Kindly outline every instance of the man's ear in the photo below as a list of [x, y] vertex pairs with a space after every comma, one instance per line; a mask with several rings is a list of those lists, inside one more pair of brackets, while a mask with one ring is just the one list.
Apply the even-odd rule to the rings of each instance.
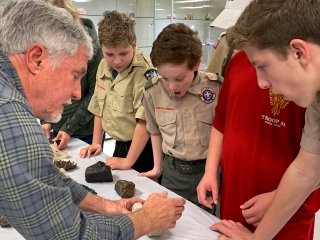
[[307, 66], [310, 62], [311, 58], [311, 54], [309, 45], [304, 40], [298, 39], [292, 39], [290, 43], [290, 49], [293, 54], [294, 54], [294, 58], [295, 58], [299, 61], [302, 66]]
[[199, 69], [201, 61], [201, 57], [197, 62], [193, 69], [193, 71], [197, 71]]
[[28, 49], [26, 53], [26, 64], [31, 74], [36, 75], [40, 72], [43, 67], [43, 63], [48, 54], [46, 50], [41, 43], [33, 43]]

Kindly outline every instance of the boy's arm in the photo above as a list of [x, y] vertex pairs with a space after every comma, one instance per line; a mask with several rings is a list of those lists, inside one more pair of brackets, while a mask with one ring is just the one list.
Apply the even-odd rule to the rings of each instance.
[[[211, 132], [209, 146], [207, 159], [205, 169], [205, 173], [197, 188], [198, 197], [199, 203], [200, 203], [209, 208], [212, 208], [212, 204], [217, 204], [219, 196], [218, 195], [218, 170], [220, 163], [222, 147], [223, 135], [220, 131], [219, 132], [216, 128], [212, 127]], [[212, 197], [207, 197], [207, 191], [212, 192]]]
[[135, 162], [136, 162], [144, 148], [151, 134], [147, 131], [146, 127], [146, 123], [144, 120], [138, 119], [137, 125], [136, 125], [131, 145], [126, 158], [115, 157], [111, 157], [106, 159], [106, 164], [110, 166], [112, 170], [113, 169], [121, 169], [123, 170], [130, 169]]
[[163, 169], [162, 168], [163, 159], [162, 142], [163, 140], [161, 134], [151, 134], [152, 148], [153, 152], [154, 164], [154, 168], [151, 170], [147, 172], [143, 173], [139, 173], [138, 176], [145, 176], [157, 182], [157, 181], [159, 177], [162, 173]]
[[89, 159], [92, 153], [95, 155], [93, 156], [95, 156], [101, 153], [102, 150], [101, 145], [103, 132], [102, 125], [102, 121], [100, 116], [95, 115], [94, 118], [94, 128], [93, 135], [92, 144], [86, 147], [87, 148], [82, 148], [80, 151], [80, 157], [83, 158], [87, 156]]
[[273, 238], [298, 209], [309, 195], [314, 191], [319, 184], [320, 180], [320, 155], [313, 154], [306, 151], [301, 148], [299, 154], [289, 167], [285, 173], [276, 192], [274, 199], [261, 222], [253, 235], [253, 239], [258, 239], [260, 240]]

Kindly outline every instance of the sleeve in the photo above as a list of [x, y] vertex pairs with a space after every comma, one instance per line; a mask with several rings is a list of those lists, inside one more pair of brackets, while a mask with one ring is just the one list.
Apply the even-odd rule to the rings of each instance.
[[132, 222], [129, 217], [125, 215], [113, 216], [103, 216], [95, 214], [88, 214], [80, 211], [77, 205], [86, 197], [87, 193], [80, 184], [70, 179], [66, 179], [52, 161], [53, 155], [51, 148], [41, 127], [38, 123], [33, 115], [32, 110], [25, 104], [14, 102], [0, 105], [0, 114], [5, 121], [0, 121], [0, 137], [2, 140], [0, 146], [1, 163], [0, 172], [1, 179], [0, 184], [0, 211], [11, 225], [21, 234], [27, 239], [125, 239], [133, 239], [133, 227]]
[[[212, 125], [214, 127], [223, 134], [224, 132], [226, 116], [227, 101], [229, 88], [229, 81], [230, 75], [228, 70], [227, 70], [225, 75], [224, 82], [221, 87], [220, 93], [219, 94], [218, 103], [215, 109], [215, 116]], [[229, 69], [231, 68], [226, 68]]]
[[[101, 118], [102, 114], [103, 106], [105, 99], [103, 100], [102, 105], [101, 107], [99, 104], [99, 98], [98, 100], [99, 92], [102, 91], [106, 91], [99, 88], [99, 82], [101, 81], [97, 73], [96, 76], [96, 83], [93, 96], [92, 97], [89, 104], [88, 109], [90, 112], [97, 116], [100, 116]], [[105, 66], [101, 63], [104, 61], [100, 61], [100, 63], [97, 72], [100, 73], [104, 67]], [[102, 95], [106, 96], [106, 93]]]
[[316, 102], [314, 102], [309, 106], [306, 111], [305, 118], [305, 124], [300, 145], [304, 150], [313, 154], [315, 154], [320, 155], [320, 114], [318, 110]]
[[82, 100], [81, 104], [78, 106], [76, 111], [64, 124], [60, 130], [61, 130], [67, 133], [71, 136], [74, 132], [75, 131], [80, 128], [93, 118], [94, 116], [88, 109], [89, 104], [94, 92], [96, 81], [96, 75], [98, 68], [100, 62], [102, 58], [102, 52], [99, 48], [96, 54], [91, 61], [89, 61], [86, 75], [80, 80], [83, 82], [87, 82], [88, 84], [88, 91], [86, 95]]
[[143, 99], [142, 100], [143, 105], [145, 109], [146, 125], [147, 130], [152, 134], [157, 134], [157, 135], [161, 134], [159, 127], [155, 119], [155, 109], [152, 97], [151, 98], [150, 90], [145, 90]]
[[145, 115], [145, 111], [144, 107], [141, 102], [143, 94], [144, 85], [146, 84], [147, 80], [144, 76], [143, 74], [134, 86], [133, 91], [133, 107], [135, 114], [135, 118], [137, 119], [146, 120]]

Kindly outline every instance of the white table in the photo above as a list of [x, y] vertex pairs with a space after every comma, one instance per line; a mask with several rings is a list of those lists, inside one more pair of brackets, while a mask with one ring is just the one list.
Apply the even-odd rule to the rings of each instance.
[[[77, 139], [71, 139], [68, 145], [69, 160], [77, 163], [77, 168], [67, 172], [68, 176], [81, 183], [95, 190], [102, 197], [115, 200], [120, 198], [114, 189], [114, 186], [117, 180], [128, 180], [134, 182], [136, 187], [134, 197], [146, 199], [150, 193], [166, 191], [169, 192], [168, 197], [176, 197], [179, 196], [160, 185], [145, 177], [138, 177], [136, 170], [112, 170], [113, 182], [109, 183], [87, 183], [85, 180], [85, 170], [88, 166], [92, 165], [98, 161], [102, 161], [104, 162], [107, 156], [106, 154], [100, 154], [99, 156], [88, 159], [81, 159], [79, 156], [80, 149], [86, 146], [87, 144]], [[187, 202], [182, 217], [178, 220], [175, 228], [165, 231], [158, 237], [154, 237], [150, 238], [146, 236], [139, 238], [139, 240], [148, 240], [152, 239], [163, 240], [185, 240], [189, 239], [196, 240], [216, 240], [219, 234], [210, 230], [209, 227], [215, 222], [219, 221], [219, 219], [200, 208], [188, 201]], [[24, 239], [13, 227], [5, 228], [0, 228], [0, 240], [19, 240]]]

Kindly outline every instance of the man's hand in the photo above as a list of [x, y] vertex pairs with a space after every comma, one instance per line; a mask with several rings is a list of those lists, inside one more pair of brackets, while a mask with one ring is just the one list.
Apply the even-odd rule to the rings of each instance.
[[112, 170], [113, 169], [116, 169], [127, 170], [131, 168], [133, 166], [127, 158], [113, 157], [108, 157], [106, 160], [106, 164], [110, 166]]
[[63, 131], [59, 131], [56, 137], [53, 139], [51, 140], [54, 141], [61, 140], [61, 141], [58, 146], [59, 151], [60, 150], [66, 148], [68, 143], [70, 140], [70, 135]]
[[[218, 202], [219, 195], [218, 192], [218, 187], [217, 178], [216, 180], [213, 174], [206, 173], [208, 174], [205, 174], [200, 182], [197, 187], [197, 194], [199, 203], [211, 209], [212, 209], [212, 204], [217, 204]], [[210, 192], [212, 192], [212, 196], [208, 197], [207, 195], [207, 191]]]
[[242, 209], [242, 214], [246, 220], [247, 223], [257, 227], [264, 215], [270, 205], [272, 201], [276, 191], [272, 191], [267, 193], [261, 194], [254, 197], [249, 200], [239, 207]]
[[50, 123], [46, 123], [42, 125], [41, 126], [45, 133], [48, 139], [49, 137], [50, 139], [50, 132], [52, 128], [52, 125]]
[[153, 168], [153, 169], [147, 172], [138, 173], [138, 176], [143, 176], [147, 177], [156, 182], [158, 182], [158, 179], [162, 172], [163, 171], [158, 171], [157, 169]]
[[94, 156], [96, 156], [100, 154], [102, 150], [101, 145], [102, 144], [96, 143], [92, 143], [91, 145], [85, 148], [82, 148], [80, 151], [80, 156], [81, 158], [85, 158], [87, 155], [88, 159], [89, 157], [90, 159], [92, 152]]
[[226, 239], [239, 240], [251, 240], [253, 234], [246, 228], [240, 223], [238, 221], [237, 223], [231, 220], [223, 220], [210, 226], [210, 229], [214, 231], [218, 231], [222, 233], [223, 234], [219, 235], [218, 239], [222, 240], [223, 239], [228, 240]]
[[152, 232], [156, 232], [165, 230], [176, 227], [176, 222], [182, 215], [182, 214], [186, 200], [182, 198], [167, 198], [167, 192], [164, 192], [156, 194], [151, 194], [145, 202], [141, 210], [127, 214], [132, 219], [135, 231], [135, 239], [141, 236]]
[[131, 212], [132, 211], [132, 207], [135, 203], [139, 202], [143, 204], [144, 204], [145, 200], [144, 200], [137, 198], [130, 198], [126, 199], [124, 198], [122, 199], [113, 201], [117, 204], [122, 207], [121, 213], [123, 214], [127, 214]]

